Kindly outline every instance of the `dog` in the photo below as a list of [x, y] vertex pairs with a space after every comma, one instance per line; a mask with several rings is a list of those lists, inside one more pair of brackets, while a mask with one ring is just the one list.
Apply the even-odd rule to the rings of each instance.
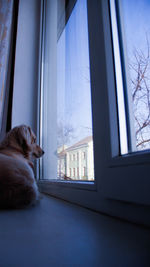
[[24, 208], [31, 205], [35, 204], [39, 198], [39, 194], [38, 190], [34, 176], [33, 167], [34, 169], [33, 160], [40, 157], [45, 153], [40, 146], [37, 145], [36, 141], [36, 137], [30, 127], [25, 125], [21, 125], [12, 129], [8, 132], [3, 140], [0, 144], [0, 209], [17, 209]]

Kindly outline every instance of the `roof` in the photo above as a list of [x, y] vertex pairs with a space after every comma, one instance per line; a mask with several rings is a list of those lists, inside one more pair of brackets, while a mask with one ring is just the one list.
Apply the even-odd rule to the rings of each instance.
[[87, 144], [91, 141], [93, 140], [92, 136], [89, 136], [85, 138], [76, 143], [70, 147], [69, 147], [65, 150], [68, 151], [76, 148]]
[[81, 146], [86, 145], [93, 140], [93, 137], [91, 136], [89, 136], [83, 139], [71, 146], [66, 149], [65, 149], [59, 153], [57, 154], [60, 156], [61, 156], [65, 155], [67, 151], [69, 151], [73, 149], [75, 149]]
[[66, 150], [61, 151], [60, 153], [56, 153], [60, 156], [58, 157], [63, 156], [66, 154]]
[[71, 146], [66, 149], [65, 149], [59, 153], [57, 154], [60, 156], [64, 156], [65, 155], [67, 151], [69, 151], [73, 149], [75, 149], [81, 146], [86, 145], [93, 140], [93, 137], [92, 136], [88, 136], [78, 142]]

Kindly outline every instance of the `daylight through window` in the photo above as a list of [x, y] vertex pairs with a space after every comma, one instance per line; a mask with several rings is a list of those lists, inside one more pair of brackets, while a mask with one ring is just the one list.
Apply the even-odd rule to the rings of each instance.
[[87, 0], [74, 0], [72, 1], [58, 0], [56, 1], [46, 1], [44, 26], [45, 28], [44, 43], [43, 78], [43, 86], [42, 115], [41, 130], [42, 128], [42, 144], [45, 154], [42, 160], [43, 172], [41, 176], [45, 179], [53, 179], [70, 181], [75, 180], [89, 181], [94, 180], [93, 132], [92, 125], [91, 91], [90, 72], [88, 34], [87, 7]]

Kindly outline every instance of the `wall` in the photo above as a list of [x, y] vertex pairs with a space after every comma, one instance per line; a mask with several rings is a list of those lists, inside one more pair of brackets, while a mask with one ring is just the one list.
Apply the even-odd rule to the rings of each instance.
[[37, 123], [37, 103], [38, 81], [38, 70], [39, 66], [38, 61], [39, 49], [40, 27], [40, 12], [41, 0], [20, 0], [19, 5], [18, 23], [17, 32], [16, 55], [15, 63], [14, 84], [13, 100], [12, 119], [12, 127], [22, 124], [26, 124], [32, 127], [32, 128], [36, 133]]

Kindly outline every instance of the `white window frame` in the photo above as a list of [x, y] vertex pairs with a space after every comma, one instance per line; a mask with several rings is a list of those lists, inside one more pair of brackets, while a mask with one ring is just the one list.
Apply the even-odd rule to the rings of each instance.
[[[83, 206], [99, 211], [126, 218], [130, 216], [124, 207], [119, 209], [119, 203], [124, 203], [125, 208], [129, 203], [135, 205], [150, 205], [150, 155], [149, 151], [134, 153], [120, 156], [119, 131], [116, 92], [116, 87], [113, 50], [109, 4], [108, 0], [94, 1], [87, 0], [88, 6], [89, 47], [90, 55], [91, 85], [93, 124], [94, 156], [95, 178], [95, 182], [71, 181], [38, 180], [38, 184], [40, 191]], [[137, 221], [138, 213], [133, 215]], [[43, 93], [41, 88], [40, 96]]]

